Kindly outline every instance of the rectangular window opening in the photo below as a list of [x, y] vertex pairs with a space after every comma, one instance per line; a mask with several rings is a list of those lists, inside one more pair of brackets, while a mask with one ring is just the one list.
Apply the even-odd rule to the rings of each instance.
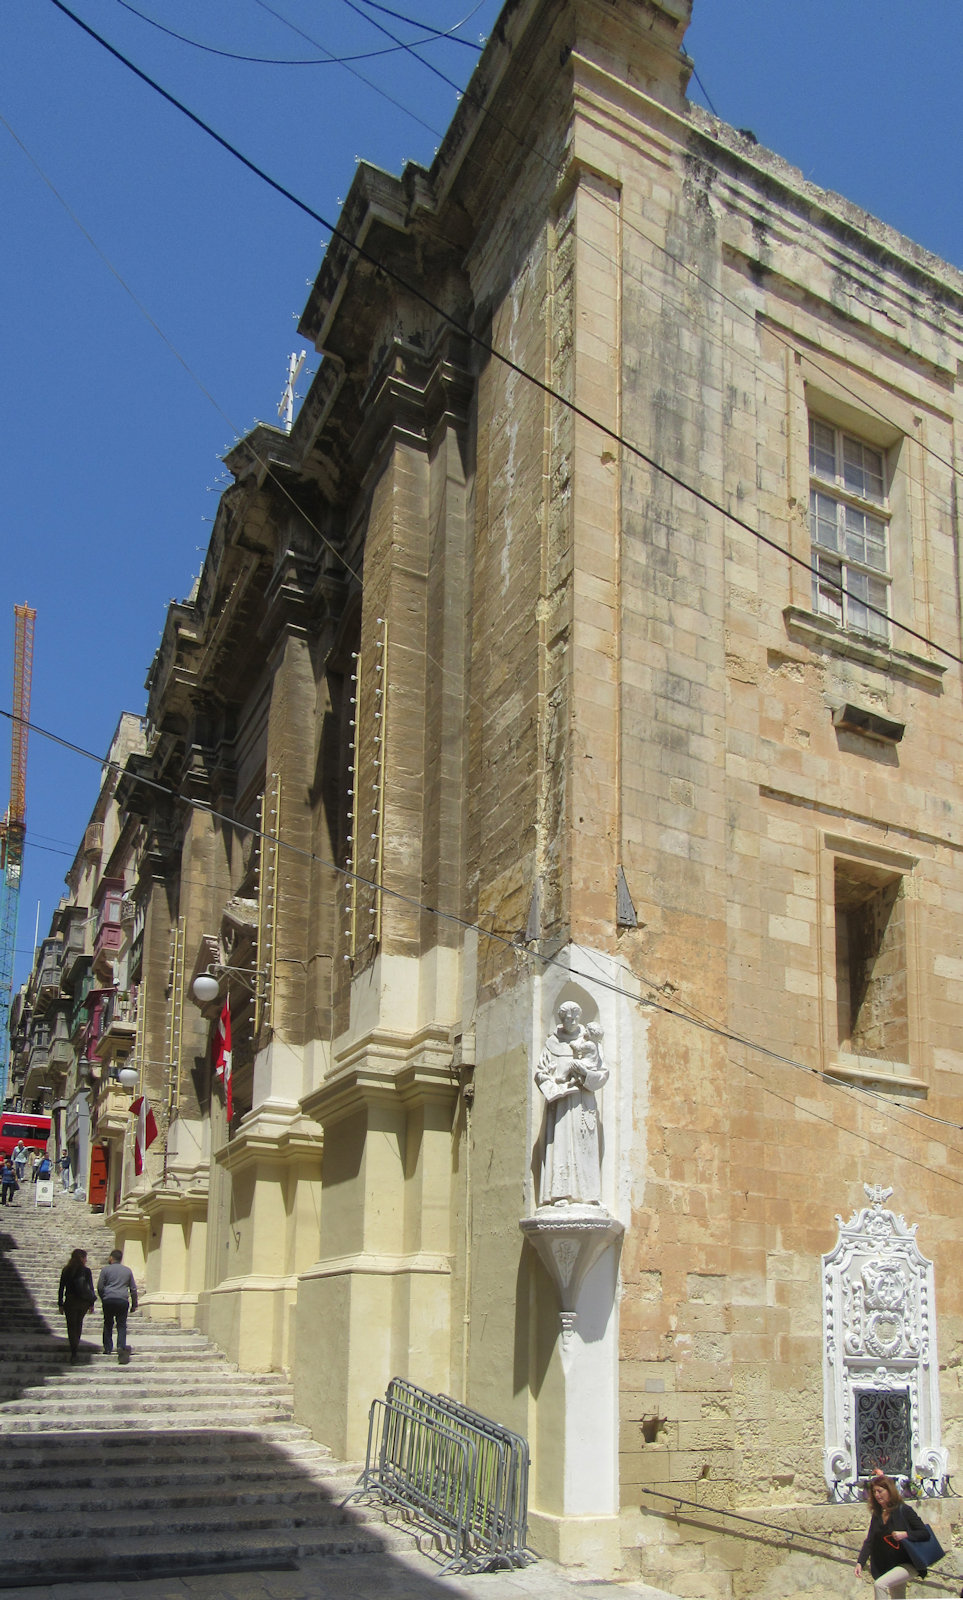
[[907, 1063], [909, 1058], [909, 1032], [905, 905], [902, 876], [863, 863], [836, 860], [835, 869], [836, 976], [839, 1050], [892, 1062]]

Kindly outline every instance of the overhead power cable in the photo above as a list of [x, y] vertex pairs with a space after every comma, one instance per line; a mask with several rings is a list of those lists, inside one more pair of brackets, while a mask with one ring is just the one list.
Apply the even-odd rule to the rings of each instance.
[[[401, 44], [394, 44], [375, 50], [339, 57], [332, 54], [317, 58], [272, 58], [248, 55], [211, 46], [173, 30], [132, 5], [129, 0], [116, 0], [119, 5], [137, 18], [168, 37], [200, 51], [222, 58], [248, 64], [288, 67], [346, 65], [350, 63], [393, 55], [406, 48]], [[418, 46], [441, 39], [453, 38], [449, 31], [428, 29], [424, 36], [412, 42]], [[453, 42], [476, 48], [471, 42], [454, 38]]]
[[[374, 0], [363, 0], [363, 4], [368, 8], [389, 16], [410, 26], [420, 28], [428, 32], [432, 31], [429, 24], [417, 20], [400, 12], [395, 11]], [[460, 22], [453, 27], [452, 34], [464, 26], [481, 10], [485, 0], [479, 0]], [[473, 41], [458, 39], [457, 42], [467, 45], [474, 50], [480, 53], [483, 47]]]
[[[812, 577], [812, 564], [755, 527], [713, 497], [695, 487], [614, 428], [609, 426], [466, 326], [417, 285], [386, 264], [246, 155], [79, 17], [61, 0], [50, 2], [138, 78], [191, 121], [251, 173], [325, 229], [352, 252], [417, 299], [474, 346], [635, 457], [660, 476]], [[910, 637], [963, 667], [963, 656], [934, 641], [919, 630], [890, 616], [844, 586], [833, 584], [834, 591], [846, 596]]]
[[[568, 979], [576, 979], [616, 995], [619, 999], [650, 1011], [656, 1011], [730, 1044], [734, 1043], [770, 1061], [796, 1069], [820, 1081], [821, 1086], [842, 1094], [852, 1104], [862, 1103], [866, 1091], [833, 1078], [717, 1022], [667, 1004], [655, 994], [631, 994], [622, 984], [532, 948], [519, 933], [509, 936], [456, 913], [439, 909], [328, 859], [307, 847], [295, 845], [268, 829], [245, 822], [144, 774], [134, 773], [132, 781], [146, 789], [179, 802], [230, 827], [295, 856], [399, 904], [449, 924], [514, 953], [516, 957], [537, 962], [543, 970], [558, 970]], [[757, 1071], [731, 1056], [731, 1065], [760, 1081], [764, 1091], [792, 1106], [795, 1111], [890, 1155], [905, 1156], [905, 1150], [896, 1150], [865, 1133], [843, 1127], [832, 1118], [779, 1094]], [[31, 733], [119, 775], [124, 767], [34, 723], [27, 724]], [[908, 1125], [893, 1117], [894, 1110], [961, 1132], [963, 1127], [879, 1095], [884, 1104], [879, 1108], [900, 1132]], [[914, 1165], [953, 1185], [963, 1188], [963, 1176], [914, 1158]], [[624, 968], [635, 985], [652, 983], [629, 968]], [[951, 1153], [963, 1156], [963, 1148], [946, 1145]], [[14, 713], [0, 707], [0, 715], [10, 721]]]
[[[432, 135], [438, 137], [437, 130], [420, 116], [375, 83], [352, 64], [344, 63], [345, 70], [368, 88], [382, 96], [386, 101]], [[316, 48], [325, 48], [302, 29], [285, 17], [270, 4], [268, 0], [254, 0], [259, 7]]]

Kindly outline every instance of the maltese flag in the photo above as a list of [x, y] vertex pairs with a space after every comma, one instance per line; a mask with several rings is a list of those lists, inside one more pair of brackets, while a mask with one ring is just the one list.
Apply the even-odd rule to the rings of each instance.
[[212, 1057], [215, 1074], [222, 1082], [224, 1089], [226, 1113], [228, 1124], [232, 1121], [233, 1107], [232, 1084], [232, 1045], [229, 1001], [225, 999], [223, 1009], [214, 1031], [212, 1043]]
[[154, 1114], [146, 1097], [140, 1095], [130, 1103], [130, 1114], [136, 1117], [134, 1136], [134, 1158], [135, 1174], [139, 1176], [143, 1172], [147, 1150], [156, 1138], [158, 1131]]

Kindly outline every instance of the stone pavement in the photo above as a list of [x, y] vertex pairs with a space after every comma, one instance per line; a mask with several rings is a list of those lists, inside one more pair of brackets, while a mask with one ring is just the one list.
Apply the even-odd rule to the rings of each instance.
[[675, 1600], [664, 1591], [635, 1583], [604, 1582], [567, 1574], [551, 1563], [539, 1561], [521, 1570], [462, 1576], [444, 1576], [417, 1554], [393, 1550], [382, 1557], [301, 1561], [297, 1571], [254, 1572], [125, 1582], [60, 1584], [23, 1590], [23, 1600], [617, 1600], [622, 1593], [634, 1600]]

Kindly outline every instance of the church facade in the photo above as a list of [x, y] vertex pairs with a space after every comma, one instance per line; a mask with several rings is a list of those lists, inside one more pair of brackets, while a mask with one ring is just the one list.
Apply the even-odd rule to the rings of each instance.
[[[844, 1546], [865, 1521], [854, 1485], [881, 1461], [939, 1497], [961, 1449], [958, 1138], [963, 1115], [963, 851], [959, 458], [963, 277], [687, 101], [686, 0], [513, 0], [506, 7], [431, 169], [358, 170], [300, 323], [324, 359], [290, 434], [260, 426], [235, 446], [200, 582], [170, 613], [150, 675], [146, 749], [129, 757], [116, 796], [139, 843], [130, 896], [139, 1083], [162, 1127], [140, 1179], [130, 1169], [111, 1219], [153, 1314], [204, 1328], [243, 1367], [292, 1369], [299, 1417], [342, 1458], [364, 1454], [369, 1403], [396, 1373], [458, 1397], [529, 1438], [532, 1544], [548, 1556], [703, 1596], [752, 1595], [774, 1567], [786, 1594], [843, 1583], [816, 1550], [745, 1538], [741, 1515]], [[226, 1002], [231, 1015], [233, 1121], [211, 1066], [211, 1039]], [[217, 980], [212, 999], [193, 999], [202, 974]]]

